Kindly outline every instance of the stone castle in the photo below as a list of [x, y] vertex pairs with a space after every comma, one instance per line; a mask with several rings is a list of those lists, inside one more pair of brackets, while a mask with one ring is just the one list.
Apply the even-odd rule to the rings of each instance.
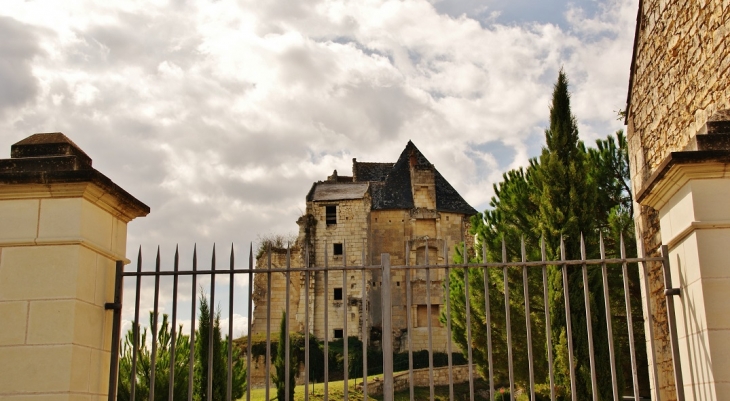
[[[290, 264], [294, 268], [376, 265], [381, 264], [381, 253], [390, 253], [392, 266], [406, 265], [406, 247], [410, 265], [424, 264], [427, 256], [429, 264], [444, 264], [449, 256], [444, 254], [444, 249], [472, 239], [468, 234], [469, 218], [477, 212], [468, 204], [413, 144], [409, 141], [396, 163], [376, 163], [352, 161], [352, 176], [340, 176], [336, 171], [324, 181], [315, 182], [306, 196], [306, 213], [298, 220], [299, 232], [295, 246], [291, 249]], [[407, 326], [405, 270], [394, 270], [392, 277], [392, 333], [381, 333], [381, 279], [379, 270], [368, 270], [363, 289], [362, 271], [349, 271], [343, 288], [342, 271], [329, 271], [326, 294], [322, 270], [310, 275], [309, 288], [305, 288], [305, 274], [291, 274], [290, 293], [290, 329], [302, 333], [308, 331], [320, 340], [325, 339], [325, 304], [328, 312], [327, 337], [329, 341], [349, 336], [363, 337], [362, 303], [366, 301], [366, 328], [368, 345], [378, 346], [382, 335], [392, 335], [395, 351], [406, 350]], [[412, 310], [411, 337], [415, 351], [428, 348], [428, 304], [431, 304], [432, 339], [435, 351], [445, 351], [447, 332], [439, 320], [443, 298], [443, 270], [431, 271], [431, 299], [427, 299], [425, 271], [417, 270], [411, 273]], [[254, 337], [266, 335], [267, 307], [271, 307], [271, 331], [273, 339], [277, 335], [286, 300], [286, 276], [281, 272], [271, 274], [271, 305], [267, 305], [267, 274], [255, 274], [253, 299], [255, 306], [251, 332]], [[271, 268], [286, 267], [286, 250], [271, 251]], [[268, 266], [268, 255], [264, 253], [257, 258], [256, 269]], [[305, 308], [309, 308], [309, 320], [305, 322]], [[305, 305], [305, 291], [309, 291], [309, 302]], [[347, 317], [347, 334], [342, 324]]]

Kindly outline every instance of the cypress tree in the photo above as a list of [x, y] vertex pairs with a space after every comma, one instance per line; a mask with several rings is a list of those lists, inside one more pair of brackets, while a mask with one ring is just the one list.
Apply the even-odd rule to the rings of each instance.
[[[216, 312], [212, 328], [209, 320], [213, 312], [204, 295], [200, 294], [199, 317], [195, 348], [196, 358], [194, 369], [194, 391], [201, 401], [222, 401], [226, 399], [227, 387], [227, 346], [230, 339], [221, 337], [220, 320], [220, 312]], [[246, 382], [246, 370], [243, 359], [240, 355], [239, 350], [234, 348], [233, 359], [232, 398], [237, 399], [243, 395]], [[207, 400], [208, 366], [208, 358], [209, 352], [213, 352], [212, 400]], [[213, 335], [213, 350], [209, 349], [209, 335]]]
[[[225, 396], [226, 382], [226, 377], [225, 360], [215, 356], [221, 355], [222, 345], [219, 318], [219, 314], [216, 315], [211, 328], [210, 317], [213, 312], [204, 295], [200, 295], [198, 330], [195, 347], [197, 358], [195, 362], [194, 383], [196, 394], [199, 394], [202, 401], [222, 400]], [[213, 352], [213, 372], [212, 400], [208, 400], [207, 396], [208, 376], [208, 354]], [[213, 350], [209, 348], [209, 337], [213, 335]]]
[[[286, 335], [286, 322], [287, 316], [285, 312], [282, 312], [279, 335], [277, 346], [276, 356], [274, 360], [275, 373], [272, 378], [276, 386], [277, 396], [277, 400], [284, 401], [287, 389], [285, 387], [286, 361], [285, 357]], [[289, 384], [289, 400], [294, 401], [294, 393], [296, 385], [296, 381], [298, 362], [295, 354], [293, 345], [290, 337]]]
[[[560, 260], [560, 238], [565, 238], [566, 258], [576, 260], [581, 258], [580, 233], [585, 234], [587, 259], [599, 258], [598, 233], [604, 234], [607, 258], [619, 257], [619, 238], [623, 234], [628, 255], [635, 255], [631, 206], [632, 202], [628, 179], [628, 158], [626, 142], [621, 132], [597, 142], [597, 149], [587, 149], [579, 139], [576, 121], [571, 112], [567, 78], [561, 69], [555, 86], [550, 111], [550, 126], [545, 132], [546, 144], [538, 158], [531, 159], [528, 167], [509, 171], [503, 175], [503, 181], [495, 186], [489, 210], [472, 217], [470, 233], [476, 235], [476, 248], [469, 262], [482, 262], [482, 250], [486, 249], [487, 262], [502, 262], [502, 242], [506, 245], [507, 261], [521, 261], [521, 241], [525, 243], [527, 261], [541, 260], [540, 239], [545, 239], [548, 260]], [[548, 266], [549, 307], [551, 315], [551, 327], [545, 327], [542, 275], [540, 269], [528, 269], [529, 301], [523, 298], [521, 269], [508, 268], [512, 338], [516, 386], [523, 389], [528, 386], [525, 329], [525, 304], [530, 309], [535, 377], [538, 393], [545, 397], [549, 391], [546, 342], [535, 339], [545, 338], [547, 329], [551, 332], [558, 400], [569, 396], [570, 389], [568, 338], [573, 341], [576, 378], [576, 399], [591, 399], [593, 391], [590, 374], [590, 361], [582, 271], [581, 265], [567, 266], [572, 332], [567, 334], [561, 266]], [[507, 379], [506, 333], [503, 276], [501, 269], [489, 269], [491, 328], [485, 326], [484, 269], [470, 269], [466, 278], [462, 269], [453, 269], [450, 274], [452, 337], [465, 353], [466, 346], [464, 280], [469, 280], [472, 315], [471, 326], [473, 355], [480, 372], [486, 378], [488, 374], [486, 337], [488, 328], [492, 338], [495, 383], [505, 383]], [[622, 364], [628, 364], [628, 343], [623, 288], [619, 266], [608, 266], [610, 311], [604, 309], [601, 266], [588, 266], [588, 280], [597, 380], [598, 399], [611, 399], [612, 393], [606, 320], [608, 312], [612, 314], [619, 394], [623, 393], [624, 383]], [[639, 339], [643, 335], [636, 266], [629, 269], [635, 334]], [[464, 257], [459, 246], [453, 260], [461, 264]], [[640, 369], [640, 378], [644, 382], [644, 370]], [[641, 360], [642, 350], [637, 348], [637, 355]]]
[[[540, 156], [540, 166], [535, 175], [535, 202], [539, 208], [538, 230], [545, 239], [551, 260], [560, 259], [560, 238], [565, 240], [565, 258], [570, 259], [581, 259], [581, 234], [590, 240], [598, 225], [596, 212], [598, 205], [597, 188], [584, 144], [579, 140], [576, 120], [571, 111], [567, 77], [561, 69], [554, 89], [550, 112], [550, 126], [545, 132], [546, 144]], [[604, 373], [610, 371], [606, 325], [606, 312], [604, 307], [600, 268], [594, 267], [589, 268], [589, 306], [592, 313], [592, 321], [587, 323], [582, 269], [576, 265], [565, 267], [554, 266], [549, 269], [549, 297], [555, 360], [554, 365], [557, 383], [570, 390], [570, 381], [567, 348], [568, 336], [572, 336], [577, 399], [590, 399], [593, 392], [597, 392], [600, 399], [610, 399], [612, 394], [610, 376]], [[598, 389], [592, 389], [591, 379], [589, 341], [587, 333], [587, 324], [592, 326]], [[568, 295], [570, 299], [572, 333], [567, 333], [562, 268], [567, 268]], [[586, 244], [587, 249], [597, 248]]]

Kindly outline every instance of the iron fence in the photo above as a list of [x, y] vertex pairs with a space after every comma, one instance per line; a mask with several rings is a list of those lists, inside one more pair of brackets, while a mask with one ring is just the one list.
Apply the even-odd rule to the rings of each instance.
[[[626, 257], [623, 239], [620, 244], [620, 258], [606, 258], [603, 239], [600, 239], [600, 259], [587, 259], [584, 241], [581, 239], [581, 260], [567, 260], [562, 242], [560, 260], [547, 260], [544, 243], [541, 248], [541, 261], [527, 261], [523, 240], [520, 261], [508, 261], [505, 243], [502, 244], [502, 262], [449, 263], [449, 249], [444, 241], [444, 264], [428, 264], [428, 242], [423, 265], [411, 265], [406, 244], [405, 265], [391, 265], [390, 254], [381, 254], [381, 264], [347, 266], [347, 245], [343, 243], [345, 257], [341, 266], [329, 266], [325, 255], [324, 267], [291, 267], [291, 251], [287, 250], [285, 268], [273, 268], [269, 251], [266, 266], [254, 269], [253, 249], [249, 248], [248, 267], [236, 268], [235, 255], [231, 246], [227, 269], [217, 269], [215, 245], [211, 257], [209, 269], [198, 269], [197, 247], [193, 252], [191, 268], [181, 269], [176, 249], [171, 270], [162, 270], [158, 247], [154, 270], [144, 270], [141, 248], [133, 271], [124, 271], [123, 262], [117, 262], [114, 302], [107, 304], [107, 309], [114, 309], [109, 390], [109, 401], [115, 400], [118, 391], [123, 279], [135, 280], [134, 319], [132, 325], [131, 371], [129, 381], [130, 400], [137, 399], [136, 389], [140, 386], [137, 369], [142, 344], [140, 344], [141, 279], [148, 277], [154, 279], [150, 332], [154, 334], [149, 355], [149, 400], [160, 399], [154, 395], [160, 387], [156, 385], [157, 340], [154, 338], [159, 329], [160, 278], [172, 277], [171, 341], [169, 343], [167, 400], [174, 398], [176, 355], [176, 339], [181, 334], [178, 327], [179, 278], [190, 276], [191, 288], [187, 400], [193, 400], [196, 303], [199, 295], [197, 281], [200, 276], [210, 278], [208, 349], [212, 351], [215, 313], [216, 277], [228, 276], [228, 340], [226, 349], [226, 400], [232, 400], [234, 361], [233, 340], [234, 280], [238, 274], [248, 278], [248, 292], [245, 294], [248, 338], [246, 345], [247, 380], [245, 400], [251, 401], [252, 323], [254, 274], [266, 275], [266, 309], [265, 398], [270, 399], [272, 274], [285, 274], [285, 388], [290, 388], [290, 274], [304, 274], [305, 321], [309, 322], [310, 281], [315, 273], [324, 274], [324, 293], [328, 294], [328, 273], [342, 271], [342, 289], [348, 289], [348, 273], [359, 273], [362, 289], [368, 284], [367, 272], [379, 272], [381, 274], [383, 396], [385, 400], [393, 400], [392, 276], [394, 272], [405, 271], [410, 400], [415, 400], [413, 364], [412, 272], [425, 271], [427, 307], [428, 352], [429, 351], [429, 398], [435, 400], [431, 292], [433, 288], [431, 271], [443, 270], [450, 400], [454, 400], [454, 379], [452, 375], [452, 308], [450, 283], [451, 271], [463, 271], [465, 278], [469, 271], [480, 271], [484, 281], [485, 316], [473, 316], [468, 278], [464, 280], [466, 344], [473, 344], [471, 320], [475, 318], [486, 325], [488, 399], [496, 397], [494, 373], [491, 307], [490, 307], [490, 271], [502, 272], [509, 394], [516, 394], [511, 313], [510, 286], [516, 283], [509, 278], [509, 272], [522, 270], [521, 283], [525, 301], [525, 333], [526, 333], [529, 386], [526, 390], [531, 400], [536, 400], [533, 345], [535, 341], [546, 341], [551, 401], [556, 399], [551, 313], [549, 309], [548, 266], [561, 269], [567, 333], [575, 333], [571, 326], [571, 297], [569, 295], [568, 270], [581, 268], [588, 336], [590, 374], [593, 399], [598, 400], [597, 377], [607, 372], [596, 372], [594, 333], [589, 299], [588, 266], [600, 266], [605, 311], [610, 311], [608, 270], [621, 266], [631, 362], [632, 398], [639, 401], [639, 385], [628, 271], [639, 264], [663, 262], [667, 290], [669, 327], [672, 328], [672, 349], [677, 349], [671, 288], [666, 247], [662, 247], [663, 257]], [[542, 298], [544, 304], [545, 339], [533, 339], [531, 316], [528, 271], [542, 271]], [[363, 346], [362, 397], [368, 399], [368, 357], [364, 349], [369, 343], [367, 302], [361, 302], [361, 336]], [[622, 389], [618, 387], [611, 312], [606, 313], [611, 379], [614, 400], [622, 399]], [[324, 400], [328, 400], [329, 364], [329, 302], [324, 302]], [[200, 366], [205, 363], [207, 383], [200, 385], [205, 388], [205, 399], [213, 400], [214, 352], [209, 351], [207, 361], [196, 361]], [[577, 401], [573, 335], [567, 335], [571, 400]], [[349, 383], [348, 313], [343, 313], [343, 382]], [[469, 369], [469, 401], [475, 401], [473, 346], [465, 349]], [[307, 327], [304, 331], [304, 384], [309, 388], [310, 333]], [[648, 317], [649, 338], [653, 338], [651, 306], [648, 297], [643, 305]], [[653, 361], [655, 398], [659, 400], [656, 365]], [[677, 377], [681, 377], [679, 362], [675, 351], [674, 366]], [[646, 266], [642, 269], [645, 288], [650, 288]], [[344, 385], [343, 398], [349, 400], [348, 385]], [[310, 266], [308, 250], [304, 252], [305, 266]], [[653, 341], [647, 354], [654, 357]], [[682, 393], [681, 381], [676, 382], [678, 393]], [[309, 400], [309, 391], [304, 391], [304, 399]], [[287, 391], [283, 401], [291, 401]], [[485, 247], [482, 261], [487, 260]]]

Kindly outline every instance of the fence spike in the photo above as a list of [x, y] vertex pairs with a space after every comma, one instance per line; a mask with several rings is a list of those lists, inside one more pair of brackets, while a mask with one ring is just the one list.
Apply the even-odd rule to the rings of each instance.
[[542, 236], [540, 240], [541, 244], [541, 253], [542, 261], [546, 261], [546, 248], [544, 236]]
[[196, 287], [197, 281], [197, 276], [195, 273], [197, 270], [197, 244], [194, 244], [192, 267], [193, 274], [192, 275], [191, 318], [190, 347], [189, 353], [188, 380], [188, 401], [192, 401], [193, 397], [194, 367], [195, 332], [196, 309], [197, 293]]
[[138, 276], [137, 276], [135, 296], [135, 313], [133, 327], [133, 338], [132, 361], [132, 371], [130, 377], [130, 400], [135, 401], [136, 387], [137, 357], [137, 353], [139, 345], [140, 330], [139, 319], [140, 298], [141, 288], [142, 254], [141, 244], [138, 250], [137, 269]]
[[[177, 318], [177, 302], [178, 282], [179, 278], [178, 274], [179, 268], [179, 257], [178, 246], [176, 243], [173, 268], [174, 273], [173, 286], [172, 317], [170, 347], [170, 366], [176, 366], [176, 358]], [[170, 369], [168, 385], [168, 401], [172, 401], [174, 389], [175, 374], [174, 369]]]
[[[160, 278], [160, 247], [158, 244], [155, 265], [155, 285], [153, 303], [153, 320], [151, 329], [152, 339], [152, 344], [150, 356], [150, 383], [156, 383], [156, 373], [157, 349], [158, 341], [156, 341], [158, 333], [159, 288]], [[155, 390], [154, 386], [150, 386], [149, 391], [150, 399], [155, 399]]]
[[523, 263], [526, 262], [526, 251], [525, 244], [524, 235], [521, 235], [521, 260]]
[[507, 255], [506, 248], [506, 244], [504, 236], [502, 238], [502, 262], [505, 263], [507, 262]]
[[622, 259], [626, 259], [625, 250], [624, 237], [622, 232], [620, 235], [620, 258]]
[[209, 305], [210, 314], [208, 340], [208, 346], [207, 377], [207, 400], [212, 400], [213, 384], [213, 358], [214, 352], [211, 352], [214, 348], [213, 338], [215, 318], [215, 280], [216, 258], [216, 243], [213, 244], [211, 263], [210, 304]]
[[600, 258], [603, 260], [605, 260], [605, 250], [603, 234], [602, 232], [599, 232], [599, 240]]
[[252, 326], [252, 314], [253, 292], [253, 253], [252, 242], [250, 242], [249, 255], [249, 271], [248, 275], [249, 281], [248, 295], [247, 316], [247, 354], [246, 376], [247, 374], [246, 383], [247, 387], [246, 392], [246, 400], [250, 401], [251, 386], [252, 354], [251, 356], [252, 348], [252, 334], [251, 330]]

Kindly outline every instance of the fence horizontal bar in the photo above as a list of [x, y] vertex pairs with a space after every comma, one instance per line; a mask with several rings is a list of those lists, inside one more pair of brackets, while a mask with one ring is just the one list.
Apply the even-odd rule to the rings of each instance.
[[[565, 265], [570, 266], [574, 265], [581, 266], [584, 264], [591, 265], [633, 263], [641, 263], [653, 261], [663, 261], [662, 257], [648, 257], [646, 258], [606, 259], [589, 259], [584, 261], [578, 260], [554, 261], [538, 261], [516, 262], [494, 263], [496, 262], [468, 264], [467, 267], [474, 268], [533, 267], [541, 267], [545, 265]], [[302, 272], [306, 270], [311, 272], [330, 271], [347, 271], [378, 270], [382, 268], [381, 265], [371, 265], [367, 266], [344, 266], [314, 267], [306, 268], [302, 267], [290, 268], [277, 268], [231, 269], [215, 270], [215, 274], [225, 274], [267, 272]], [[203, 270], [191, 271], [183, 270], [178, 272], [172, 271], [162, 271], [158, 272], [152, 271], [127, 271], [122, 274], [126, 277], [153, 276], [190, 275], [208, 275], [213, 274], [213, 270]], [[433, 264], [429, 265], [419, 265], [409, 266], [403, 265], [395, 266], [391, 266], [391, 270], [404, 270], [410, 268], [437, 269], [454, 268], [456, 267], [463, 268], [464, 264], [442, 264], [436, 265]]]

